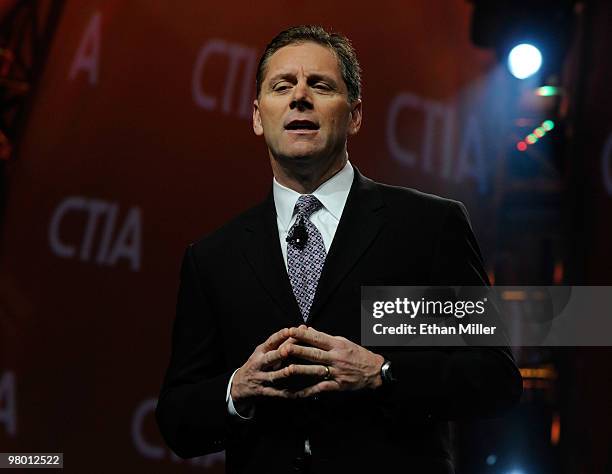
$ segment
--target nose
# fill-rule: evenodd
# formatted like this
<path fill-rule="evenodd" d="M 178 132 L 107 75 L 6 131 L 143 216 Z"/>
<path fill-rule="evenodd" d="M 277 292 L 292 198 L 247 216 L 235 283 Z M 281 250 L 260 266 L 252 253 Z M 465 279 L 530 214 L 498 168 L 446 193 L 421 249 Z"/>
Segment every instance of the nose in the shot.
<path fill-rule="evenodd" d="M 296 85 L 293 91 L 293 95 L 291 99 L 290 108 L 293 109 L 297 108 L 301 111 L 307 109 L 312 109 L 313 107 L 312 100 L 308 86 L 305 81 L 301 80 Z"/>

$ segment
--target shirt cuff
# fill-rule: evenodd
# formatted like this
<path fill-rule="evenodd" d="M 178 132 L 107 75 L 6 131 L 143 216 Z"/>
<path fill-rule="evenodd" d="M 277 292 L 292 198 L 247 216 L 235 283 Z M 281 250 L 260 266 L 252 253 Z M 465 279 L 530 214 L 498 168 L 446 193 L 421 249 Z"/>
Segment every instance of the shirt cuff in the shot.
<path fill-rule="evenodd" d="M 231 395 L 231 388 L 234 377 L 238 369 L 236 369 L 232 374 L 229 380 L 226 393 L 226 399 L 229 415 L 236 416 L 241 418 L 247 420 L 254 418 L 255 407 L 251 406 L 248 411 L 244 416 L 239 413 L 238 412 L 235 407 Z"/>

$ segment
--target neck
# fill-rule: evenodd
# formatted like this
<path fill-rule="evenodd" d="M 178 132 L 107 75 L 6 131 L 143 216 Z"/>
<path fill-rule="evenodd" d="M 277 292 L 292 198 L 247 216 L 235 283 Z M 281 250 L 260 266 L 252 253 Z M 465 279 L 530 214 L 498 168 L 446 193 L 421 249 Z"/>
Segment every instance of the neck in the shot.
<path fill-rule="evenodd" d="M 280 184 L 301 194 L 310 194 L 325 182 L 341 170 L 346 164 L 348 157 L 346 150 L 337 157 L 333 157 L 328 160 L 315 160 L 303 162 L 296 160 L 287 160 L 282 162 L 271 156 L 270 159 L 273 172 L 275 178 Z"/>

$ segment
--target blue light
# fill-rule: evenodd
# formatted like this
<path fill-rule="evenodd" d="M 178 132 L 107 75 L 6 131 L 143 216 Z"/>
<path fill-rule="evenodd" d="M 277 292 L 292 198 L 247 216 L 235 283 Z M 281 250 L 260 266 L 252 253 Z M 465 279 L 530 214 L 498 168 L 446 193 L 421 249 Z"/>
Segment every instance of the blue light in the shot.
<path fill-rule="evenodd" d="M 487 455 L 486 461 L 487 465 L 491 466 L 495 464 L 497 460 L 497 459 L 496 455 L 492 454 L 491 453 L 488 457 Z"/>
<path fill-rule="evenodd" d="M 513 76 L 519 79 L 525 79 L 538 72 L 542 64 L 542 55 L 538 48 L 530 44 L 525 43 L 515 46 L 510 52 L 508 58 L 508 67 Z"/>

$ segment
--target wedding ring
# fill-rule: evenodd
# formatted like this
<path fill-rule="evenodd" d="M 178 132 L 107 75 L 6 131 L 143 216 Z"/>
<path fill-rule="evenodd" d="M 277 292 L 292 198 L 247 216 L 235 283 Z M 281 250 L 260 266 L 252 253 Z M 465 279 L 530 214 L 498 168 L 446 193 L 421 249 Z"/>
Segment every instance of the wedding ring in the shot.
<path fill-rule="evenodd" d="M 324 377 L 324 380 L 330 380 L 331 378 L 331 373 L 330 368 L 326 365 L 325 364 L 326 373 Z"/>

